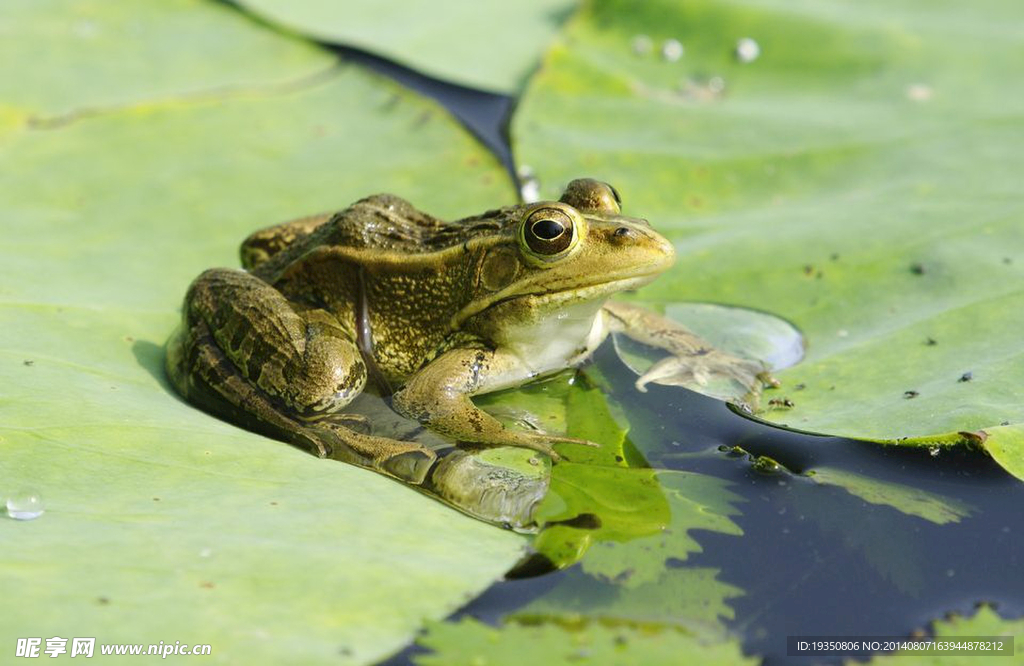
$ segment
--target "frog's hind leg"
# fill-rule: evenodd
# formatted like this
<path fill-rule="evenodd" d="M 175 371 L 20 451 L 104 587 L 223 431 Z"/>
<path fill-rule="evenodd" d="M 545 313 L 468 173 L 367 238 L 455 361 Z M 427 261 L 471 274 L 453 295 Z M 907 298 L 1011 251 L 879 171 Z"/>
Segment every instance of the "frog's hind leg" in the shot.
<path fill-rule="evenodd" d="M 326 320 L 309 321 L 293 311 L 289 302 L 274 288 L 244 271 L 215 268 L 202 274 L 191 286 L 186 301 L 182 333 L 169 346 L 168 368 L 172 381 L 188 399 L 215 414 L 236 423 L 307 448 L 324 458 L 330 456 L 377 469 L 410 481 L 425 474 L 437 456 L 423 445 L 360 433 L 347 428 L 337 412 L 359 394 L 366 384 L 366 371 L 358 348 Z"/>

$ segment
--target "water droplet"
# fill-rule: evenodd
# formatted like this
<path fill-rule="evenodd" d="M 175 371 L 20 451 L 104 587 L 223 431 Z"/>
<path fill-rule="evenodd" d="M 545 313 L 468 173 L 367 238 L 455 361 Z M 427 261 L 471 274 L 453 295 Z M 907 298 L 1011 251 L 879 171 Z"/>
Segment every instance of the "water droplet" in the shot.
<path fill-rule="evenodd" d="M 724 91 L 725 87 L 725 83 L 723 78 L 719 76 L 713 76 L 708 81 L 707 87 L 710 92 L 716 95 Z"/>
<path fill-rule="evenodd" d="M 10 495 L 6 502 L 6 508 L 9 517 L 19 520 L 32 520 L 37 518 L 44 513 L 44 505 L 39 495 L 31 492 L 22 492 Z"/>
<path fill-rule="evenodd" d="M 675 39 L 666 39 L 662 45 L 661 50 L 662 59 L 668 62 L 676 62 L 684 55 L 685 51 L 683 44 L 679 41 Z"/>
<path fill-rule="evenodd" d="M 75 35 L 76 36 L 83 39 L 93 39 L 98 36 L 99 32 L 98 26 L 93 20 L 83 19 L 75 22 L 72 26 L 72 30 Z"/>
<path fill-rule="evenodd" d="M 634 54 L 638 56 L 647 56 L 653 49 L 653 42 L 649 36 L 642 34 L 635 36 L 632 40 L 631 47 Z"/>
<path fill-rule="evenodd" d="M 932 98 L 933 92 L 932 88 L 925 84 L 911 84 L 906 88 L 905 93 L 907 99 L 916 102 L 924 102 L 928 101 Z"/>
<path fill-rule="evenodd" d="M 540 191 L 539 193 L 540 184 L 532 168 L 527 165 L 521 165 L 517 171 L 517 175 L 520 182 L 520 196 L 524 203 L 533 203 L 539 201 L 540 197 Z"/>
<path fill-rule="evenodd" d="M 941 450 L 939 446 L 931 446 L 928 450 L 930 455 L 933 457 L 937 457 L 940 454 Z"/>
<path fill-rule="evenodd" d="M 760 54 L 760 46 L 753 38 L 743 38 L 737 41 L 735 49 L 735 57 L 742 63 L 748 63 L 752 62 L 758 58 Z"/>

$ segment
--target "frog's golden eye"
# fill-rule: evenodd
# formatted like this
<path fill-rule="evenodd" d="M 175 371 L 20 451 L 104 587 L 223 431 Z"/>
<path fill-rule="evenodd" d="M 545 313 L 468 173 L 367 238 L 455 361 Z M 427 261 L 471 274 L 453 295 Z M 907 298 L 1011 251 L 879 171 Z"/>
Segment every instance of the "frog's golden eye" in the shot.
<path fill-rule="evenodd" d="M 532 210 L 525 218 L 521 227 L 520 240 L 530 254 L 546 262 L 564 256 L 578 244 L 581 227 L 578 217 L 569 207 L 557 207 L 549 205 Z"/>

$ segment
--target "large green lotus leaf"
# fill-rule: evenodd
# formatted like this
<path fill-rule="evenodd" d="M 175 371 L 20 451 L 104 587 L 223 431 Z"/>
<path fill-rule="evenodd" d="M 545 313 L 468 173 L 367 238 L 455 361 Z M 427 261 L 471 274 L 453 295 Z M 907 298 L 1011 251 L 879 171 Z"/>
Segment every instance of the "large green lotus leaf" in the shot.
<path fill-rule="evenodd" d="M 523 538 L 463 516 L 396 482 L 334 461 L 325 461 L 211 418 L 177 399 L 162 376 L 163 342 L 177 322 L 179 303 L 191 278 L 210 265 L 237 265 L 236 244 L 254 228 L 314 211 L 340 207 L 373 191 L 393 191 L 441 215 L 467 214 L 513 200 L 514 191 L 497 164 L 438 107 L 357 69 L 346 66 L 283 91 L 272 79 L 322 65 L 324 60 L 233 13 L 185 3 L 154 8 L 155 24 L 144 16 L 116 19 L 168 44 L 183 34 L 193 36 L 135 75 L 103 102 L 107 109 L 44 128 L 24 120 L 33 113 L 97 103 L 86 82 L 99 74 L 91 66 L 64 73 L 82 95 L 41 92 L 20 98 L 3 145 L 0 193 L 5 241 L 0 247 L 0 495 L 39 494 L 47 512 L 34 521 L 0 520 L 0 589 L 17 610 L 0 614 L 0 640 L 12 646 L 16 637 L 95 637 L 99 643 L 210 643 L 217 663 L 366 663 L 403 646 L 425 619 L 445 616 L 500 576 L 521 554 Z M 19 39 L 18 69 L 5 72 L 31 88 L 53 65 L 40 52 L 67 44 Z M 217 53 L 249 51 L 262 43 L 265 53 L 249 54 L 263 74 L 233 74 Z M 113 43 L 86 60 L 117 66 L 129 46 Z M 164 92 L 196 89 L 217 82 L 226 92 L 164 101 Z M 18 34 L 27 18 L 5 16 L 4 29 Z M 120 4 L 106 9 L 116 18 L 127 10 Z M 246 86 L 245 94 L 232 94 L 233 81 Z M 282 64 L 261 66 L 276 53 Z"/>
<path fill-rule="evenodd" d="M 5 73 L 0 78 L 0 108 L 29 116 L 37 123 L 68 121 L 78 115 L 97 113 L 115 106 L 179 100 L 197 96 L 254 93 L 267 84 L 292 85 L 333 65 L 335 59 L 315 47 L 262 28 L 251 20 L 240 20 L 230 7 L 205 0 L 170 0 L 153 3 L 145 0 L 120 0 L 114 3 L 86 2 L 79 0 L 6 0 L 0 7 L 0 62 L 5 62 Z"/>
<path fill-rule="evenodd" d="M 1024 206 L 1017 175 L 1024 170 L 1024 88 L 1015 85 L 1024 48 L 1014 28 L 1024 16 L 1013 0 L 988 0 L 970 8 L 929 3 L 750 0 L 638 3 L 594 0 L 571 21 L 527 90 L 512 125 L 517 161 L 536 170 L 544 196 L 555 197 L 565 181 L 582 174 L 613 182 L 623 195 L 626 213 L 645 216 L 679 248 L 679 264 L 638 296 L 655 302 L 709 301 L 770 311 L 795 323 L 807 337 L 806 360 L 780 373 L 784 386 L 772 397 L 789 397 L 792 404 L 762 414 L 769 421 L 805 430 L 915 444 L 981 443 L 1007 468 L 1024 479 L 1019 431 L 988 428 L 1024 418 L 1024 356 L 1018 340 L 1024 321 Z M 732 56 L 738 39 L 755 38 L 761 57 L 746 63 Z M 657 47 L 667 38 L 680 39 L 686 54 L 674 63 L 661 58 Z M 657 48 L 645 53 L 645 36 Z"/>
<path fill-rule="evenodd" d="M 607 626 L 594 622 L 578 626 L 555 622 L 532 624 L 508 623 L 498 628 L 491 627 L 471 618 L 464 618 L 458 622 L 432 624 L 418 643 L 433 652 L 415 657 L 415 662 L 421 666 L 484 664 L 499 666 L 533 663 L 568 666 L 582 663 L 608 665 L 617 664 L 632 664 L 686 666 L 691 664 L 738 665 L 758 663 L 756 658 L 743 656 L 739 643 L 713 640 L 699 634 L 668 628 L 655 627 Z"/>
<path fill-rule="evenodd" d="M 328 0 L 295 0 L 286 4 L 269 0 L 234 0 L 263 18 L 319 40 L 353 46 L 390 59 L 434 77 L 485 90 L 506 93 L 519 91 L 529 73 L 537 67 L 542 51 L 552 39 L 563 19 L 576 5 L 575 0 L 528 0 L 516 2 L 497 0 L 452 0 L 442 3 L 426 3 L 407 0 L 385 0 L 374 2 L 339 3 Z"/>

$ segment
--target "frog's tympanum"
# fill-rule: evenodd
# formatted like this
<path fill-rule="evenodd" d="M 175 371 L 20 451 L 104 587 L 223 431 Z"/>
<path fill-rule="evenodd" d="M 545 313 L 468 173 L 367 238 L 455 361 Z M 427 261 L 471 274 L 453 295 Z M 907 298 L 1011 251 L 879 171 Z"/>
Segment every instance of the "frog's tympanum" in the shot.
<path fill-rule="evenodd" d="M 211 268 L 194 280 L 184 299 L 182 325 L 168 344 L 167 369 L 174 386 L 191 402 L 230 421 L 310 449 L 321 456 L 332 455 L 415 482 L 422 480 L 437 455 L 423 444 L 374 435 L 372 426 L 341 410 L 366 388 L 390 397 L 392 409 L 457 442 L 530 448 L 559 459 L 551 444 L 562 442 L 587 443 L 557 434 L 509 429 L 473 404 L 472 396 L 513 387 L 583 362 L 612 330 L 669 352 L 668 361 L 651 369 L 657 373 L 722 373 L 754 386 L 763 367 L 710 349 L 681 325 L 632 305 L 608 302 L 612 294 L 646 284 L 673 264 L 674 247 L 643 220 L 622 215 L 616 190 L 593 179 L 571 181 L 560 200 L 509 206 L 450 223 L 421 212 L 399 197 L 383 194 L 362 199 L 341 212 L 299 219 L 254 233 L 241 246 L 242 269 Z"/>

